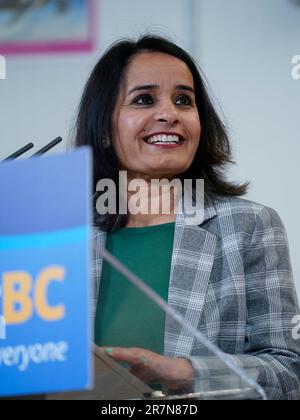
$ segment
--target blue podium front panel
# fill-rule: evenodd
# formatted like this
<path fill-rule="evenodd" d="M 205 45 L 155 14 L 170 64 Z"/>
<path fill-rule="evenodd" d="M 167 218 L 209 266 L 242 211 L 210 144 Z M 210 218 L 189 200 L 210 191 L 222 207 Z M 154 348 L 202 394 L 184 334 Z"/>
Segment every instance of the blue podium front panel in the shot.
<path fill-rule="evenodd" d="M 89 282 L 91 237 L 90 236 L 91 159 L 89 150 L 83 149 L 66 154 L 1 163 L 0 168 L 0 350 L 0 396 L 7 396 L 88 389 L 92 383 L 90 348 L 91 336 L 90 313 L 90 286 Z"/>

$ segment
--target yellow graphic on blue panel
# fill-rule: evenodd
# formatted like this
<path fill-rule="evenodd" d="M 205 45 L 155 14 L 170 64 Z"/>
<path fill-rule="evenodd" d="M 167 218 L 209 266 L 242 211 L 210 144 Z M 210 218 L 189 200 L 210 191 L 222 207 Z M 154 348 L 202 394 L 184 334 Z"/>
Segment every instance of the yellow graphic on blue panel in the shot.
<path fill-rule="evenodd" d="M 47 296 L 48 289 L 53 282 L 63 282 L 65 277 L 65 271 L 64 267 L 54 266 L 43 269 L 40 273 L 35 282 L 29 272 L 8 272 L 3 274 L 2 284 L 3 292 L 3 315 L 7 325 L 21 324 L 29 321 L 32 317 L 35 309 L 37 314 L 42 320 L 50 322 L 62 320 L 65 315 L 65 304 L 50 305 Z"/>

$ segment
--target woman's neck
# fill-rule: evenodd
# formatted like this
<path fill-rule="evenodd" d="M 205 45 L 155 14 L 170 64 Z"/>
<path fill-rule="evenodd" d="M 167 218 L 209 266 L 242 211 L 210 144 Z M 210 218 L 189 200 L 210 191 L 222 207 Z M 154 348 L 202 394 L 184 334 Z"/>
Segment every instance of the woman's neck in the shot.
<path fill-rule="evenodd" d="M 129 215 L 128 223 L 127 223 L 126 227 L 144 227 L 158 225 L 168 223 L 175 222 L 176 218 L 176 214 L 164 215 L 163 214 L 157 215 L 149 215 L 139 214 L 137 215 Z"/>
<path fill-rule="evenodd" d="M 151 179 L 144 180 L 144 184 L 139 185 L 138 191 L 127 191 L 128 215 L 129 213 L 127 227 L 143 227 L 175 222 L 176 218 L 175 205 L 175 195 L 174 188 L 152 188 Z M 141 210 L 137 212 L 137 206 Z"/>

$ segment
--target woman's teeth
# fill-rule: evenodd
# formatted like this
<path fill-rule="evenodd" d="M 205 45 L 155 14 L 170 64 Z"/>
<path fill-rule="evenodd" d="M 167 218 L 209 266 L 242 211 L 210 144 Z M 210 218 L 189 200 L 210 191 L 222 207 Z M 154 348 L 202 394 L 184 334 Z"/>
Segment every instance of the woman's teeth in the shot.
<path fill-rule="evenodd" d="M 179 144 L 183 141 L 182 140 L 179 136 L 175 135 L 154 135 L 156 136 L 149 137 L 145 139 L 145 142 L 149 144 Z"/>

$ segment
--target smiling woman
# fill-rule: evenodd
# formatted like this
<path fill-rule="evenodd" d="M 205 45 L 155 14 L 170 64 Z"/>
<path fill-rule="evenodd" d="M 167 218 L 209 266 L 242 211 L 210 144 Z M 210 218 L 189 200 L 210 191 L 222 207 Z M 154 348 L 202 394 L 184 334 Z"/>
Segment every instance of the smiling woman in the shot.
<path fill-rule="evenodd" d="M 185 172 L 191 165 L 199 145 L 201 129 L 199 115 L 195 100 L 193 76 L 186 64 L 175 57 L 166 54 L 145 52 L 137 55 L 128 64 L 126 73 L 122 83 L 113 117 L 113 125 L 115 129 L 113 140 L 113 144 L 121 166 L 129 172 L 130 178 L 137 178 L 143 176 L 165 178 L 173 178 Z"/>
<path fill-rule="evenodd" d="M 231 355 L 234 362 L 245 368 L 255 367 L 259 371 L 258 381 L 270 399 L 299 399 L 300 357 L 299 341 L 292 337 L 293 319 L 299 312 L 293 281 L 285 229 L 277 213 L 270 208 L 239 198 L 246 192 L 247 186 L 231 183 L 226 179 L 225 166 L 232 163 L 229 140 L 224 127 L 213 107 L 196 64 L 186 52 L 168 40 L 153 36 L 147 36 L 136 41 L 121 41 L 112 46 L 100 60 L 89 78 L 81 102 L 77 123 L 76 146 L 90 145 L 94 153 L 94 187 L 107 178 L 119 188 L 120 171 L 126 171 L 128 194 L 127 206 L 129 210 L 132 196 L 129 186 L 132 181 L 142 180 L 141 197 L 145 196 L 158 211 L 138 214 L 120 211 L 122 204 L 120 199 L 113 214 L 96 214 L 96 203 L 102 191 L 95 193 L 95 247 L 104 246 L 144 281 L 175 309 L 181 313 L 189 324 L 203 333 L 224 352 Z M 189 381 L 215 371 L 216 359 L 191 336 L 170 318 L 159 312 L 155 306 L 137 290 L 131 287 L 121 275 L 101 259 L 96 251 L 94 266 L 95 300 L 95 342 L 117 361 L 128 364 L 131 372 L 143 381 L 172 385 Z M 153 180 L 205 181 L 204 215 L 201 221 L 190 224 L 184 209 L 178 215 L 175 211 L 174 193 L 170 188 L 168 195 L 173 207 L 167 215 L 157 203 L 161 203 L 162 193 L 151 195 L 151 184 Z"/>
<path fill-rule="evenodd" d="M 76 146 L 89 145 L 94 149 L 94 191 L 99 180 L 110 178 L 118 185 L 119 171 L 126 168 L 131 172 L 147 178 L 160 175 L 169 177 L 176 175 L 181 179 L 205 179 L 206 193 L 215 193 L 227 196 L 240 196 L 246 193 L 247 184 L 239 185 L 227 181 L 223 167 L 232 162 L 229 140 L 222 122 L 216 113 L 207 93 L 203 80 L 193 59 L 183 50 L 174 44 L 162 38 L 146 35 L 137 42 L 121 41 L 112 46 L 96 65 L 86 85 L 82 99 L 77 122 Z M 129 215 L 122 214 L 101 216 L 95 212 L 95 223 L 104 230 L 109 231 L 128 225 Z M 170 135 L 179 137 L 179 145 L 157 143 Z M 135 163 L 133 167 L 127 168 L 129 161 Z M 98 197 L 95 193 L 95 204 Z"/>

